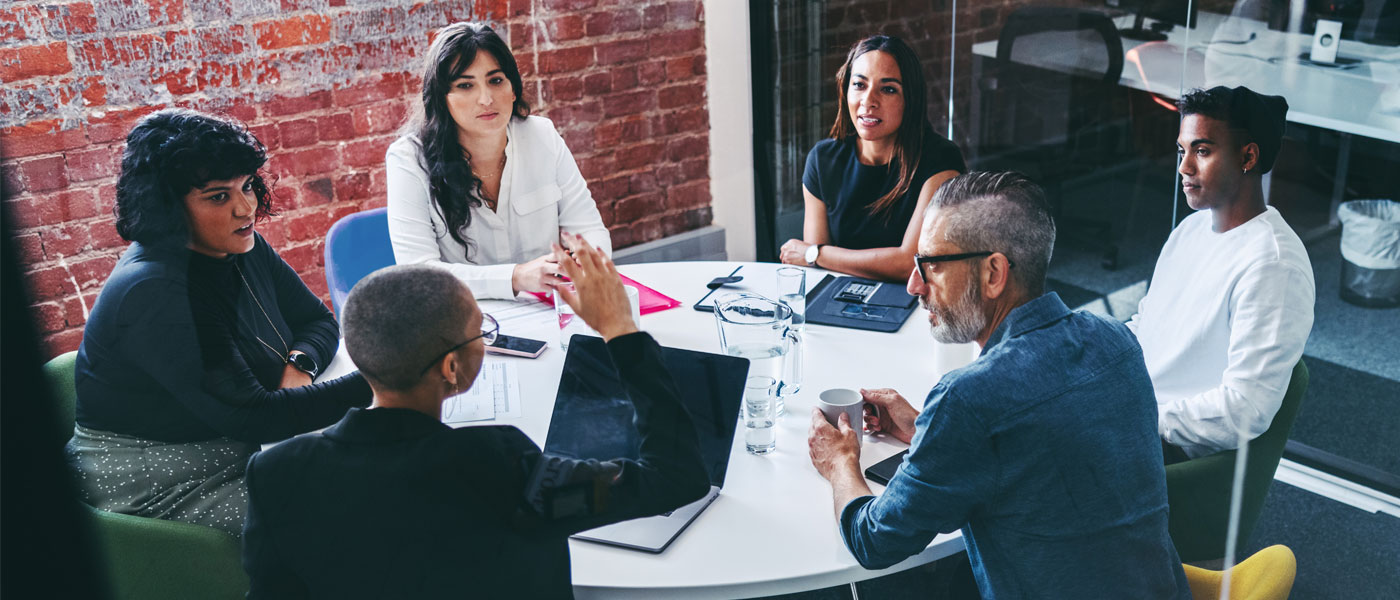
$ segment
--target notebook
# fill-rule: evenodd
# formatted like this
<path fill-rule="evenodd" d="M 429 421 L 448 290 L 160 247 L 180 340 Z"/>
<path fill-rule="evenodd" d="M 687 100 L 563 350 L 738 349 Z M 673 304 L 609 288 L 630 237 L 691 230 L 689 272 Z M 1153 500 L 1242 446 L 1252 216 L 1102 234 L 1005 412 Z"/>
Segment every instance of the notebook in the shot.
<path fill-rule="evenodd" d="M 640 314 L 643 315 L 666 310 L 679 306 L 681 302 L 643 285 L 624 275 L 620 275 L 624 285 L 629 285 L 638 289 L 640 308 Z M 554 303 L 552 294 L 531 292 L 531 294 L 553 307 Z"/>

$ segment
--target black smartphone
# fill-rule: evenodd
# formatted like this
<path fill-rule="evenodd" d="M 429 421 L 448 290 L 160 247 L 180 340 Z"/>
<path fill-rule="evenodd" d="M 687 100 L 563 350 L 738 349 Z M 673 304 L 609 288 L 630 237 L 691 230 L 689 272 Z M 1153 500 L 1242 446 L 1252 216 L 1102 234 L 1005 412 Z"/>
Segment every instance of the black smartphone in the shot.
<path fill-rule="evenodd" d="M 874 465 L 865 470 L 865 476 L 872 481 L 879 483 L 886 486 L 893 477 L 909 451 L 905 450 Z"/>
<path fill-rule="evenodd" d="M 498 334 L 494 343 L 486 347 L 486 351 L 490 353 L 531 358 L 535 358 L 542 354 L 547 345 L 544 341 Z"/>

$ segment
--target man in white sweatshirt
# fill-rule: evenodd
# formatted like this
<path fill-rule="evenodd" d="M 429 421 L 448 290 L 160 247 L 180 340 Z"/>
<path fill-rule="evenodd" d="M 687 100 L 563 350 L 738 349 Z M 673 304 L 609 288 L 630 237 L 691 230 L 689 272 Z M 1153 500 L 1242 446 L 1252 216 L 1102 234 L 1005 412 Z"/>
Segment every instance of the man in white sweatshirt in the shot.
<path fill-rule="evenodd" d="M 1287 103 L 1282 97 L 1261 95 L 1243 87 L 1218 87 L 1188 93 L 1177 103 L 1182 116 L 1178 141 L 1183 192 L 1193 213 L 1173 231 L 1161 252 L 1148 292 L 1128 326 L 1138 337 L 1157 398 L 1164 455 L 1169 463 L 1235 448 L 1266 431 L 1280 407 L 1293 368 L 1301 356 L 1313 322 L 1315 283 L 1305 246 L 1276 209 L 1265 204 L 1261 176 L 1272 168 L 1283 136 Z"/>

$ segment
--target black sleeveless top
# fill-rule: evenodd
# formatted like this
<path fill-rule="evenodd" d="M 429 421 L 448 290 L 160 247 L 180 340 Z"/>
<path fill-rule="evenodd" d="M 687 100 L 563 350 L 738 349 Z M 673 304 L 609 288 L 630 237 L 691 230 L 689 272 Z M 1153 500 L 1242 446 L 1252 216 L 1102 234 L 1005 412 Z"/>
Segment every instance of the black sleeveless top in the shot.
<path fill-rule="evenodd" d="M 881 214 L 871 216 L 869 207 L 896 185 L 900 171 L 896 164 L 870 166 L 859 163 L 855 136 L 839 139 L 826 139 L 815 145 L 808 156 L 803 177 L 803 186 L 826 205 L 831 244 L 848 249 L 866 249 L 899 246 L 915 210 L 923 184 L 932 176 L 945 170 L 967 171 L 961 152 L 955 144 L 929 131 L 926 135 L 923 154 L 911 185 L 903 197 Z"/>

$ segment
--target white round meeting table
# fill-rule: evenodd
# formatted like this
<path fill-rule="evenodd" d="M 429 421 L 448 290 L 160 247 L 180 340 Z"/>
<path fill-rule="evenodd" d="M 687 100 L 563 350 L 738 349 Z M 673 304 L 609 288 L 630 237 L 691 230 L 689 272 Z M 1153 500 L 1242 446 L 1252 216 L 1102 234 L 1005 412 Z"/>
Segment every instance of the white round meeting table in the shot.
<path fill-rule="evenodd" d="M 745 598 L 800 592 L 860 581 L 922 565 L 963 550 L 960 533 L 938 535 L 924 551 L 890 568 L 874 572 L 860 566 L 845 547 L 837 526 L 830 485 L 813 469 L 805 440 L 818 393 L 828 388 L 894 388 L 918 408 L 943 373 L 966 364 L 976 357 L 976 345 L 940 345 L 929 336 L 926 311 L 918 308 L 897 333 L 879 333 L 811 324 L 803 332 L 804 372 L 800 391 L 786 400 L 787 413 L 779 419 L 776 451 L 764 457 L 746 453 L 741 424 L 736 434 L 721 495 L 662 553 L 653 554 L 571 539 L 572 578 L 577 598 Z M 619 266 L 621 273 L 683 303 L 679 307 L 641 316 L 641 326 L 664 346 L 721 353 L 714 316 L 691 307 L 709 291 L 704 284 L 739 268 L 740 288 L 772 293 L 778 263 L 670 262 Z M 501 322 L 503 334 L 548 341 L 550 347 L 536 360 L 488 354 L 487 361 L 514 361 L 519 375 L 521 416 L 472 423 L 514 425 L 543 447 L 565 355 L 559 348 L 558 326 L 552 311 L 532 311 L 520 304 L 538 302 L 524 294 L 518 302 L 482 301 L 483 311 L 515 315 Z M 861 458 L 862 469 L 903 450 L 907 446 L 884 436 L 865 435 Z M 354 369 L 342 349 L 325 374 L 334 377 Z M 809 289 L 827 272 L 807 269 Z M 877 495 L 883 486 L 871 483 Z"/>

